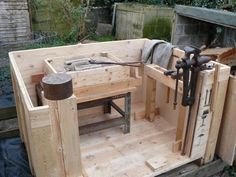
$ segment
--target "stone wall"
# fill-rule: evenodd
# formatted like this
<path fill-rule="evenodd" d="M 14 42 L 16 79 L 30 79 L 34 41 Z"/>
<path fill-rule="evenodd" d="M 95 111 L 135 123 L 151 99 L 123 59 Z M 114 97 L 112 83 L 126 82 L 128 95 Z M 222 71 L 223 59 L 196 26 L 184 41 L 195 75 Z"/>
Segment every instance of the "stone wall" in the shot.
<path fill-rule="evenodd" d="M 175 45 L 182 49 L 184 46 L 189 45 L 199 47 L 206 45 L 212 47 L 236 47 L 236 23 L 235 19 L 232 19 L 234 15 L 230 12 L 224 12 L 215 10 L 211 10 L 203 8 L 196 8 L 185 6 L 183 7 L 178 5 L 175 9 L 174 21 L 172 29 L 172 37 L 171 42 Z M 221 21 L 220 15 L 224 16 L 225 19 L 230 19 L 232 21 Z M 217 17 L 219 17 L 219 21 L 216 21 Z M 208 14 L 208 16 L 202 15 L 204 14 Z M 219 15 L 214 18 L 217 14 Z"/>
<path fill-rule="evenodd" d="M 172 30 L 172 43 L 182 49 L 187 45 L 191 45 L 194 46 L 199 47 L 207 43 L 210 30 L 211 29 L 215 27 L 215 26 L 206 22 L 200 21 L 190 18 L 178 15 L 176 15 L 174 23 Z"/>

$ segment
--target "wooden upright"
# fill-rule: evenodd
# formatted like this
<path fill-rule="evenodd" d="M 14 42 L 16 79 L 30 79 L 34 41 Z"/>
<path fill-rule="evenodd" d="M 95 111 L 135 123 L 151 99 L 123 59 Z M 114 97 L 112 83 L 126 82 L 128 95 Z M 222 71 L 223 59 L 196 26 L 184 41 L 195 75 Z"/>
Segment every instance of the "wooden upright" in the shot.
<path fill-rule="evenodd" d="M 53 136 L 56 144 L 55 144 L 58 154 L 58 162 L 61 166 L 61 176 L 65 176 L 74 177 L 82 176 L 82 170 L 80 149 L 79 134 L 79 128 L 77 116 L 77 106 L 76 97 L 71 94 L 73 94 L 72 79 L 69 75 L 65 74 L 58 73 L 56 74 L 52 74 L 44 77 L 42 81 L 43 83 L 45 99 L 50 108 L 50 112 L 49 112 L 53 129 Z"/>

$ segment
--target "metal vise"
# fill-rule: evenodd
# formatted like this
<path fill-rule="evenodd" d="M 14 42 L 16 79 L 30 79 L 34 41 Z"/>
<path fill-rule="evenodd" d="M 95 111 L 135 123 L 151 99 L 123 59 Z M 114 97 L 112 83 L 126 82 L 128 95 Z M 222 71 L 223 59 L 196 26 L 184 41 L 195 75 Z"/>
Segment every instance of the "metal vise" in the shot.
<path fill-rule="evenodd" d="M 203 65 L 207 63 L 212 59 L 210 57 L 206 56 L 200 56 L 200 54 L 201 50 L 197 48 L 186 46 L 188 47 L 184 47 L 185 55 L 182 59 L 177 61 L 175 66 L 177 70 L 176 73 L 176 84 L 174 100 L 174 110 L 176 107 L 177 103 L 178 83 L 181 74 L 183 77 L 183 88 L 182 105 L 185 106 L 190 106 L 194 104 L 195 98 L 195 93 L 197 80 L 199 71 L 206 69 L 210 69 Z M 180 69 L 184 70 L 183 71 L 180 75 Z"/>

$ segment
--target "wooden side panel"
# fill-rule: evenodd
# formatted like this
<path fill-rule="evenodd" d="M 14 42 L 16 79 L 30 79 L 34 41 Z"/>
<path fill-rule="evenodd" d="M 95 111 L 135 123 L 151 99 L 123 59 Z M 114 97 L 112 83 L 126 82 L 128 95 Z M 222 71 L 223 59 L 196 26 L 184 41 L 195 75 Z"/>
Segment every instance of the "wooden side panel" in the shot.
<path fill-rule="evenodd" d="M 236 105 L 236 77 L 231 76 L 229 80 L 229 83 L 226 98 L 222 120 L 221 129 L 219 135 L 219 139 L 217 149 L 217 153 L 224 161 L 230 165 L 232 165 L 233 164 L 235 151 L 236 145 L 236 134 L 235 132 L 236 128 L 236 123 L 235 125 L 236 119 L 235 113 Z"/>
<path fill-rule="evenodd" d="M 24 143 L 27 151 L 29 163 L 32 174 L 34 174 L 34 167 L 32 153 L 33 153 L 33 149 L 31 149 L 31 146 L 32 142 L 30 136 L 31 138 L 30 126 L 29 121 L 29 117 L 27 107 L 25 102 L 24 91 L 22 94 L 22 90 L 21 90 L 19 81 L 17 81 L 17 71 L 13 70 L 14 63 L 11 63 L 11 74 L 13 85 L 14 94 L 16 102 L 17 114 L 18 121 L 19 123 L 19 127 L 21 135 L 22 140 Z"/>
<path fill-rule="evenodd" d="M 199 104 L 196 117 L 195 125 L 195 129 L 194 133 L 193 138 L 191 153 L 191 158 L 196 159 L 196 158 L 200 158 L 204 156 L 207 142 L 208 138 L 209 130 L 211 121 L 212 113 L 210 109 L 210 105 L 212 98 L 212 90 L 213 78 L 211 77 L 213 73 L 213 70 L 212 72 L 208 72 L 202 73 L 200 74 L 203 74 L 203 80 L 202 87 L 200 91 Z"/>
<path fill-rule="evenodd" d="M 45 59 L 64 56 L 78 56 L 78 54 L 84 54 L 88 53 L 92 51 L 95 53 L 106 51 L 119 58 L 125 61 L 140 61 L 141 51 L 145 42 L 145 41 L 149 39 L 137 39 L 133 40 L 117 41 L 97 43 L 86 44 L 82 44 L 67 46 L 47 48 L 13 52 L 10 53 L 10 57 L 14 59 L 19 69 L 25 84 L 28 92 L 34 104 L 36 103 L 35 91 L 35 87 L 31 80 L 31 75 L 41 72 L 43 72 L 44 62 Z M 137 97 L 141 100 L 141 96 Z M 32 60 L 32 56 L 34 57 Z"/>
<path fill-rule="evenodd" d="M 218 64 L 220 68 L 219 67 L 218 72 L 215 72 L 214 88 L 213 93 L 212 110 L 212 119 L 210 127 L 209 136 L 206 148 L 206 150 L 204 158 L 204 163 L 206 163 L 212 161 L 214 157 L 216 146 L 217 141 L 219 133 L 220 125 L 221 123 L 226 94 L 230 72 L 230 67 L 224 65 Z"/>
<path fill-rule="evenodd" d="M 199 103 L 200 99 L 196 99 L 194 105 L 192 106 L 190 116 L 188 122 L 188 128 L 185 139 L 184 145 L 182 149 L 182 151 L 183 153 L 188 155 L 189 156 L 191 155 L 191 151 L 192 147 L 194 133 L 195 127 L 197 116 L 199 105 Z M 198 78 L 197 84 L 196 87 L 196 91 L 195 98 L 200 98 L 201 94 L 201 90 L 203 81 L 203 75 L 200 74 Z"/>
<path fill-rule="evenodd" d="M 19 126 L 21 132 L 21 136 L 26 148 L 28 156 L 30 167 L 32 174 L 38 177 L 42 177 L 49 176 L 55 177 L 62 176 L 61 173 L 62 168 L 58 164 L 58 160 L 57 151 L 54 140 L 52 136 L 52 128 L 49 115 L 49 111 L 48 106 L 34 108 L 29 99 L 29 96 L 27 92 L 20 74 L 15 62 L 14 59 L 11 59 L 11 70 L 13 85 L 14 93 L 16 100 L 16 104 L 18 116 Z"/>

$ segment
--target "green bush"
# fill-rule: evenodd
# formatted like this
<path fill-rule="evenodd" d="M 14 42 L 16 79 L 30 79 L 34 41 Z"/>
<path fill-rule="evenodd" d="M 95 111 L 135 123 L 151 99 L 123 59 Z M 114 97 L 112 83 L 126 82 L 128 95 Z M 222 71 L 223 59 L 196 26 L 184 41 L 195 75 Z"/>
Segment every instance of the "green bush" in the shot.
<path fill-rule="evenodd" d="M 166 41 L 170 41 L 171 39 L 171 31 L 172 27 L 171 20 L 167 18 L 162 18 L 158 17 L 160 18 L 155 18 L 146 24 L 144 26 L 143 33 L 143 37 L 151 39 L 161 39 Z"/>

